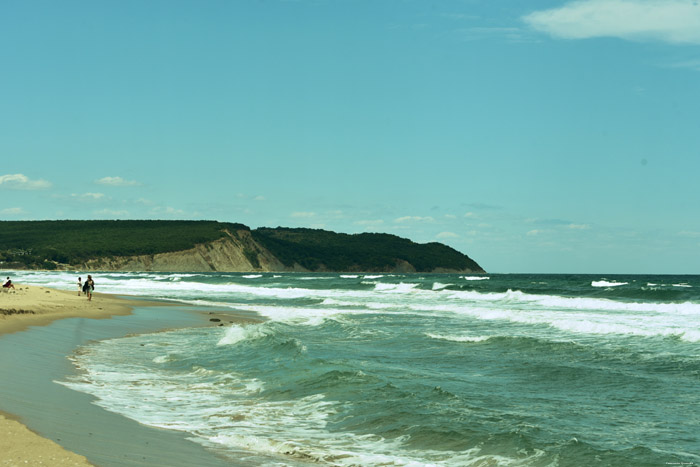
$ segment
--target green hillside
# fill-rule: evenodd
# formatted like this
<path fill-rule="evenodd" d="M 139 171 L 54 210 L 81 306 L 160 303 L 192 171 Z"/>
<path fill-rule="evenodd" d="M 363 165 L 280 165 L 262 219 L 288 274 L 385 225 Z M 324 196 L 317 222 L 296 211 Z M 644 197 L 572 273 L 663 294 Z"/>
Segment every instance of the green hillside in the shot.
<path fill-rule="evenodd" d="M 91 258 L 153 254 L 191 249 L 197 244 L 214 241 L 225 235 L 224 229 L 249 229 L 241 224 L 229 224 L 212 221 L 149 221 L 127 220 L 105 221 L 0 221 L 0 261 L 22 264 L 31 268 L 55 268 L 54 262 L 72 265 L 80 264 Z"/>
<path fill-rule="evenodd" d="M 271 252 L 287 266 L 292 266 L 295 262 L 312 271 L 322 268 L 332 271 L 387 271 L 397 266 L 397 260 L 408 261 L 418 272 L 426 272 L 441 268 L 445 269 L 481 271 L 481 267 L 467 256 L 443 244 L 438 243 L 418 244 L 410 240 L 393 235 L 376 233 L 345 234 L 322 230 L 299 228 L 294 229 L 278 227 L 274 229 L 270 228 L 261 228 L 251 231 L 255 240 Z"/>
<path fill-rule="evenodd" d="M 370 233 L 352 235 L 312 229 L 264 228 L 253 230 L 242 224 L 207 221 L 63 221 L 0 221 L 0 261 L 7 268 L 53 269 L 57 267 L 79 266 L 92 259 L 138 256 L 189 250 L 199 244 L 207 244 L 226 236 L 226 229 L 238 239 L 237 231 L 249 231 L 257 245 L 271 254 L 289 269 L 299 265 L 310 271 L 390 271 L 408 263 L 419 273 L 437 270 L 461 270 L 481 271 L 481 267 L 467 256 L 445 245 L 438 243 L 418 244 L 407 239 L 388 234 Z M 260 268 L 255 252 L 252 263 L 254 268 Z M 243 254 L 250 258 L 252 250 L 244 246 Z"/>

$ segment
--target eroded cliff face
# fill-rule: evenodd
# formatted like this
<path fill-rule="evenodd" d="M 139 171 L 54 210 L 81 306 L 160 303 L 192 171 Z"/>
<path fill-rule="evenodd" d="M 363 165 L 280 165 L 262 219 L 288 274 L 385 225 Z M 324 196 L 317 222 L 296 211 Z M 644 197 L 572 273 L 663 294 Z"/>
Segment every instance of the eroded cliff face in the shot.
<path fill-rule="evenodd" d="M 188 250 L 150 255 L 119 257 L 107 259 L 91 260 L 84 265 L 84 269 L 93 270 L 180 272 L 207 272 L 220 271 L 225 272 L 306 271 L 300 266 L 288 267 L 283 264 L 267 250 L 260 246 L 252 237 L 249 231 L 242 230 L 232 232 L 226 231 L 227 236 L 213 242 L 199 245 Z"/>
<path fill-rule="evenodd" d="M 297 263 L 290 267 L 285 265 L 268 250 L 255 241 L 249 230 L 227 231 L 226 236 L 213 242 L 198 245 L 188 250 L 150 255 L 115 257 L 92 260 L 74 269 L 101 271 L 122 271 L 177 272 L 310 272 Z M 414 273 L 417 269 L 408 262 L 399 259 L 393 270 L 381 272 L 406 273 Z M 474 273 L 484 272 L 467 270 L 461 271 L 439 268 L 433 272 Z M 319 271 L 327 271 L 322 266 Z"/>

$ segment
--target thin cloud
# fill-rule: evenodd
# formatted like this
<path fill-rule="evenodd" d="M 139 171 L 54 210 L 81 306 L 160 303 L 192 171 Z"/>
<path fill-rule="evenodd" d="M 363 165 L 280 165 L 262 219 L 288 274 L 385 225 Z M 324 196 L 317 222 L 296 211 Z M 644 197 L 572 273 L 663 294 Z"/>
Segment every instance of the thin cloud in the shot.
<path fill-rule="evenodd" d="M 124 210 L 103 209 L 98 211 L 94 211 L 95 214 L 100 216 L 117 217 L 121 217 L 126 216 L 130 213 L 129 212 L 125 210 Z"/>
<path fill-rule="evenodd" d="M 673 68 L 688 69 L 696 71 L 700 71 L 700 59 L 693 59 L 689 60 L 678 61 L 664 66 L 668 68 Z"/>
<path fill-rule="evenodd" d="M 512 42 L 524 42 L 529 40 L 527 33 L 529 31 L 516 27 L 473 27 L 469 28 L 463 28 L 457 29 L 453 32 L 459 39 L 467 41 L 472 41 L 490 39 L 496 39 L 500 38 Z"/>
<path fill-rule="evenodd" d="M 362 231 L 367 232 L 378 231 L 384 224 L 384 220 L 378 219 L 374 220 L 359 220 L 353 222 L 354 224 L 360 226 Z"/>
<path fill-rule="evenodd" d="M 424 217 L 418 216 L 405 216 L 395 219 L 396 224 L 397 223 L 416 222 L 434 222 L 434 218 L 429 216 Z"/>
<path fill-rule="evenodd" d="M 463 203 L 462 206 L 469 207 L 479 210 L 502 210 L 503 208 L 502 206 L 483 203 Z"/>
<path fill-rule="evenodd" d="M 101 193 L 95 193 L 90 192 L 86 193 L 80 194 L 75 194 L 75 193 L 70 195 L 72 198 L 84 200 L 99 200 L 105 197 L 105 195 Z"/>
<path fill-rule="evenodd" d="M 573 230 L 588 230 L 591 228 L 589 224 L 576 224 L 572 223 L 568 225 L 567 224 L 567 228 Z"/>
<path fill-rule="evenodd" d="M 155 215 L 181 215 L 185 214 L 185 211 L 176 208 L 165 206 L 167 207 L 156 207 L 152 209 L 151 208 L 151 213 Z"/>
<path fill-rule="evenodd" d="M 290 217 L 297 218 L 310 218 L 316 216 L 316 212 L 292 212 Z"/>
<path fill-rule="evenodd" d="M 126 186 L 137 186 L 141 184 L 139 182 L 126 180 L 119 176 L 113 177 L 108 176 L 95 181 L 95 183 L 102 185 L 123 187 Z"/>
<path fill-rule="evenodd" d="M 0 210 L 0 214 L 5 215 L 18 215 L 24 213 L 23 209 L 18 207 L 13 207 L 15 208 L 6 208 L 2 210 Z"/>
<path fill-rule="evenodd" d="M 569 3 L 559 8 L 537 11 L 524 16 L 522 20 L 533 29 L 550 35 L 556 38 L 569 39 L 581 39 L 611 37 L 634 41 L 655 40 L 675 44 L 700 44 L 700 5 L 693 1 L 685 0 L 582 0 Z"/>
<path fill-rule="evenodd" d="M 45 189 L 51 187 L 51 183 L 42 179 L 38 180 L 32 180 L 22 174 L 9 174 L 7 175 L 0 175 L 0 187 L 9 189 L 26 190 L 34 190 Z"/>
<path fill-rule="evenodd" d="M 444 231 L 437 234 L 436 237 L 438 239 L 451 239 L 458 238 L 461 237 L 457 234 L 453 232 L 448 231 Z"/>

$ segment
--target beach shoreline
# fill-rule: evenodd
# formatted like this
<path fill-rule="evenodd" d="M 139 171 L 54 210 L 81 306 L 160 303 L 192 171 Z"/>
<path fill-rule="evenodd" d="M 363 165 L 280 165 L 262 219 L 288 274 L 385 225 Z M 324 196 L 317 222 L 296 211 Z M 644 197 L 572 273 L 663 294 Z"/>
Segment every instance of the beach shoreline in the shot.
<path fill-rule="evenodd" d="M 26 284 L 15 284 L 15 288 L 0 293 L 0 343 L 37 331 L 45 332 L 59 322 L 63 323 L 101 320 L 132 315 L 134 310 L 177 305 L 167 301 L 135 299 L 107 294 L 94 294 L 90 302 L 85 295 L 74 292 Z M 6 400 L 0 410 L 0 459 L 0 465 L 19 465 L 88 466 L 93 465 L 87 458 L 63 446 L 60 438 L 50 439 L 55 436 L 48 427 L 40 433 L 32 429 L 32 425 L 26 418 L 27 395 L 17 395 L 18 403 Z M 10 351 L 4 351 L 0 358 L 17 359 L 21 354 L 37 350 L 21 344 Z M 191 317 L 185 319 L 205 326 L 216 324 L 209 323 L 203 313 L 183 313 Z M 171 324 L 160 319 L 160 323 L 150 323 L 148 330 L 167 328 Z M 66 355 L 52 353 L 49 358 L 65 359 Z M 36 367 L 27 371 L 38 373 L 44 370 Z M 66 407 L 55 407 L 57 414 Z M 35 391 L 34 387 L 26 387 L 28 392 Z M 124 332 L 128 327 L 116 332 Z M 19 392 L 26 388 L 20 386 Z"/>
<path fill-rule="evenodd" d="M 132 300 L 108 294 L 94 293 L 91 301 L 82 293 L 61 290 L 33 285 L 15 284 L 15 289 L 3 289 L 0 293 L 0 336 L 24 330 L 31 326 L 42 326 L 47 325 L 56 320 L 75 317 L 81 318 L 104 319 L 119 315 L 128 315 L 135 306 L 166 306 L 169 302 L 137 299 Z"/>

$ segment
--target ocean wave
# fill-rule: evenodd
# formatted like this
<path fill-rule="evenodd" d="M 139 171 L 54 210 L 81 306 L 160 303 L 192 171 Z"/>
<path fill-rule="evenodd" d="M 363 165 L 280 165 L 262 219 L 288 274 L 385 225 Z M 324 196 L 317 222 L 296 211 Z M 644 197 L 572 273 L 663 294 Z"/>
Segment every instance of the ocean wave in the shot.
<path fill-rule="evenodd" d="M 269 328 L 264 324 L 258 324 L 243 326 L 235 325 L 227 328 L 223 337 L 217 342 L 217 346 L 233 345 L 245 340 L 252 340 L 266 337 L 272 334 Z"/>
<path fill-rule="evenodd" d="M 617 287 L 627 285 L 630 283 L 626 282 L 620 282 L 601 280 L 599 281 L 592 281 L 591 284 L 592 287 Z"/>
<path fill-rule="evenodd" d="M 418 284 L 412 283 L 402 283 L 377 283 L 374 290 L 378 292 L 391 293 L 406 293 L 414 291 L 418 286 Z"/>
<path fill-rule="evenodd" d="M 450 341 L 457 342 L 473 342 L 471 343 L 481 342 L 485 341 L 489 339 L 494 336 L 475 336 L 453 335 L 445 335 L 441 334 L 425 333 L 426 336 L 434 339 Z"/>

